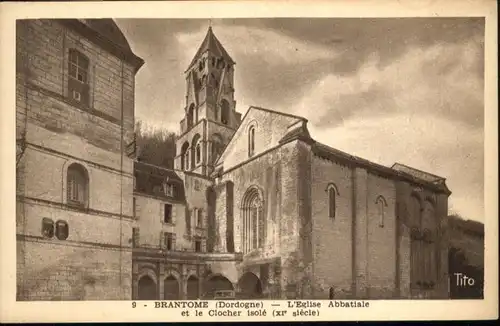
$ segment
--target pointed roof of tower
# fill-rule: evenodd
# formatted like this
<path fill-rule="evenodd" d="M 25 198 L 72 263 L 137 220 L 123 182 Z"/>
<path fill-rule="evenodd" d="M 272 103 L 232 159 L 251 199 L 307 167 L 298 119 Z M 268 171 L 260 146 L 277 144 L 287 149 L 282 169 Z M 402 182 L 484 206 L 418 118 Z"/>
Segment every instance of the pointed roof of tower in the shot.
<path fill-rule="evenodd" d="M 209 27 L 206 36 L 190 64 L 186 70 L 187 71 L 193 66 L 200 56 L 207 51 L 209 51 L 219 56 L 222 56 L 227 62 L 231 64 L 235 64 L 235 63 L 219 41 L 214 34 L 210 25 Z"/>

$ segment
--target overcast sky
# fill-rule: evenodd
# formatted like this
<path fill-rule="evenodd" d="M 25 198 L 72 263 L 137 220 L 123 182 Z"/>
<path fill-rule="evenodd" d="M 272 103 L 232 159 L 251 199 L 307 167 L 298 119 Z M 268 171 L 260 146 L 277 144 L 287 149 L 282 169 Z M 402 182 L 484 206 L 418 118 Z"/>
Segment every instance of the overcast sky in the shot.
<path fill-rule="evenodd" d="M 303 116 L 309 120 L 309 129 L 314 139 L 333 147 L 387 166 L 399 162 L 445 177 L 452 193 L 449 204 L 450 213 L 459 213 L 465 218 L 484 222 L 483 182 L 484 164 L 484 20 L 480 18 L 420 18 L 354 19 L 295 18 L 291 19 L 234 19 L 212 20 L 213 31 L 235 61 L 235 95 L 238 111 L 244 114 L 251 104 Z M 131 20 L 118 19 L 118 23 L 135 53 L 147 61 L 136 76 L 136 117 L 147 124 L 177 132 L 185 103 L 185 85 L 184 72 L 205 36 L 210 21 L 201 19 Z"/>

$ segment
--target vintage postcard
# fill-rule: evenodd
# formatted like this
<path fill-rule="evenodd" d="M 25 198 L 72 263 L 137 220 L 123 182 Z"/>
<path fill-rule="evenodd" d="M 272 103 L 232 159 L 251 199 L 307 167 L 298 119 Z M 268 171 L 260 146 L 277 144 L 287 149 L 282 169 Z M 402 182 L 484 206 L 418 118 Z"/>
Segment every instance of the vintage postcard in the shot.
<path fill-rule="evenodd" d="M 498 317 L 498 231 L 496 1 L 394 1 L 272 2 L 192 2 L 10 3 L 1 5 L 2 47 L 2 124 L 1 321 L 308 321 L 411 319 L 485 319 Z"/>

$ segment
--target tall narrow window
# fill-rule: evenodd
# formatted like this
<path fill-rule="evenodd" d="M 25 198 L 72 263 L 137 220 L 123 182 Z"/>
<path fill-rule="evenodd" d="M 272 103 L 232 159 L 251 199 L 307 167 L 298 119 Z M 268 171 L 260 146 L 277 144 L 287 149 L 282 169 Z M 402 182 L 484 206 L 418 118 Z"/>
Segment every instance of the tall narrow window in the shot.
<path fill-rule="evenodd" d="M 186 142 L 182 145 L 181 150 L 181 159 L 180 157 L 181 163 L 181 169 L 184 170 L 188 170 L 189 168 L 189 144 L 190 143 Z"/>
<path fill-rule="evenodd" d="M 203 210 L 201 209 L 197 209 L 196 214 L 197 221 L 196 223 L 198 228 L 202 228 L 203 226 Z"/>
<path fill-rule="evenodd" d="M 387 203 L 384 197 L 382 196 L 378 196 L 376 200 L 377 209 L 378 211 L 379 227 L 384 227 L 385 212 L 386 206 L 387 208 Z"/>
<path fill-rule="evenodd" d="M 194 116 L 196 115 L 195 110 L 194 104 L 191 104 L 188 109 L 187 116 L 187 125 L 188 129 L 190 129 L 194 126 L 195 120 L 196 117 Z"/>
<path fill-rule="evenodd" d="M 255 151 L 255 127 L 253 126 L 249 129 L 249 133 L 248 138 L 249 136 L 248 143 L 248 153 L 249 157 L 253 156 Z"/>
<path fill-rule="evenodd" d="M 133 215 L 133 218 L 136 219 L 137 213 L 137 208 L 136 197 L 133 197 L 133 208 L 132 206 L 133 213 L 132 211 Z"/>
<path fill-rule="evenodd" d="M 201 145 L 199 141 L 196 146 L 196 162 L 199 163 L 201 162 Z"/>
<path fill-rule="evenodd" d="M 166 232 L 164 234 L 164 245 L 165 249 L 171 251 L 171 250 L 175 250 L 175 242 L 176 238 L 174 233 L 170 233 Z"/>
<path fill-rule="evenodd" d="M 69 49 L 68 72 L 68 95 L 72 100 L 88 106 L 89 104 L 89 84 L 88 86 L 89 78 L 89 61 L 87 57 L 78 51 L 74 49 Z"/>
<path fill-rule="evenodd" d="M 213 134 L 211 137 L 211 144 L 212 142 L 211 149 L 211 158 L 210 160 L 212 164 L 214 164 L 218 158 L 221 153 L 223 147 L 222 142 L 222 137 L 218 134 Z"/>
<path fill-rule="evenodd" d="M 86 169 L 81 165 L 76 163 L 72 163 L 68 168 L 67 173 L 67 200 L 68 204 L 85 207 L 87 206 L 88 196 L 88 175 Z"/>
<path fill-rule="evenodd" d="M 172 218 L 172 205 L 170 204 L 164 204 L 164 223 L 172 224 L 173 219 Z"/>
<path fill-rule="evenodd" d="M 195 134 L 192 139 L 191 144 L 192 144 L 191 153 L 191 169 L 194 169 L 201 161 L 202 150 L 201 149 L 201 142 L 202 140 L 200 134 Z"/>
<path fill-rule="evenodd" d="M 229 124 L 229 115 L 230 111 L 229 104 L 227 100 L 223 99 L 221 102 L 221 122 L 226 125 Z"/>
<path fill-rule="evenodd" d="M 330 218 L 334 219 L 336 216 L 336 198 L 338 194 L 338 190 L 334 184 L 329 184 L 327 188 L 328 196 L 328 213 Z"/>
<path fill-rule="evenodd" d="M 266 222 L 263 210 L 263 204 L 259 190 L 255 186 L 248 189 L 243 198 L 241 218 L 242 218 L 241 222 L 242 228 L 241 227 L 242 250 L 245 254 L 264 246 L 266 237 Z"/>
<path fill-rule="evenodd" d="M 200 238 L 196 238 L 194 243 L 195 245 L 195 252 L 202 252 L 202 239 Z"/>

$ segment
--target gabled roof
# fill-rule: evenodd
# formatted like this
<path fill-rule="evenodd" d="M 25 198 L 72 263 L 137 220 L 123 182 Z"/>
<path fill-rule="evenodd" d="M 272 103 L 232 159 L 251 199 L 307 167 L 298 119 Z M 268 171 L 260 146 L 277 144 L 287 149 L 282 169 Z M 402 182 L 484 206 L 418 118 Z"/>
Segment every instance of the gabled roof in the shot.
<path fill-rule="evenodd" d="M 451 191 L 447 187 L 444 181 L 444 177 L 442 182 L 433 182 L 410 173 L 375 163 L 365 159 L 352 155 L 318 142 L 314 141 L 312 148 L 313 153 L 321 157 L 353 164 L 363 167 L 371 171 L 376 172 L 387 177 L 391 177 L 421 185 L 426 186 L 430 188 L 450 195 Z"/>
<path fill-rule="evenodd" d="M 60 23 L 68 27 L 87 38 L 119 58 L 124 59 L 135 67 L 135 73 L 145 64 L 144 60 L 133 53 L 129 44 L 126 38 L 113 19 L 56 19 L 55 21 Z"/>
<path fill-rule="evenodd" d="M 216 37 L 213 32 L 211 27 L 209 27 L 206 36 L 198 50 L 193 58 L 193 59 L 186 70 L 186 73 L 204 53 L 208 51 L 222 57 L 230 64 L 235 64 L 235 63 L 226 51 L 220 42 Z"/>
<path fill-rule="evenodd" d="M 220 160 L 226 150 L 232 141 L 243 124 L 243 123 L 249 114 L 251 110 L 258 110 L 266 112 L 280 115 L 292 118 L 295 118 L 306 123 L 309 121 L 303 117 L 290 114 L 274 110 L 264 108 L 255 106 L 250 106 L 241 120 L 240 123 L 232 135 L 229 139 L 222 151 L 221 155 L 216 159 L 215 166 L 217 166 L 220 162 Z M 289 137 L 291 136 L 287 134 L 284 138 L 288 136 Z"/>

